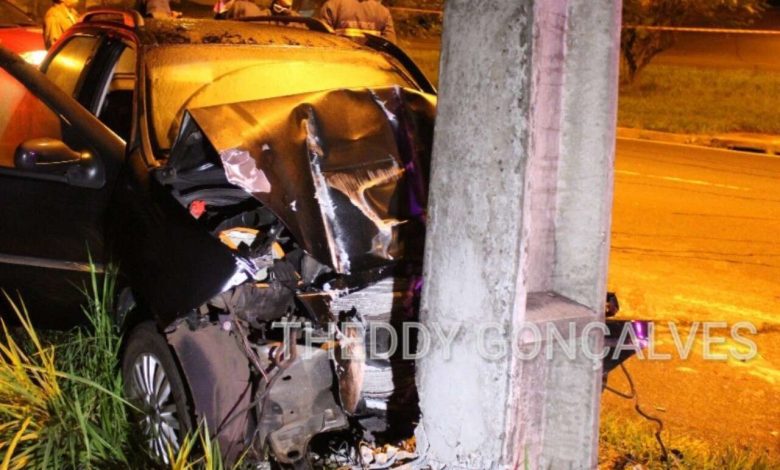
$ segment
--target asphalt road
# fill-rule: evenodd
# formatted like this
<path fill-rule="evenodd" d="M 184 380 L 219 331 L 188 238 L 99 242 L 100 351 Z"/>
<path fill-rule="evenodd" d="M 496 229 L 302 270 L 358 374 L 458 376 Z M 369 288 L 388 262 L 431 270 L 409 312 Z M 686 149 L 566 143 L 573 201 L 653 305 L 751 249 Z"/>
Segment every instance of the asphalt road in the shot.
<path fill-rule="evenodd" d="M 652 267 L 661 271 L 666 279 L 662 283 L 677 287 L 666 295 L 686 295 L 695 297 L 697 302 L 714 302 L 719 300 L 733 306 L 722 313 L 729 320 L 745 319 L 780 324 L 780 312 L 775 312 L 780 298 L 780 158 L 706 148 L 630 140 L 619 140 L 617 149 L 612 248 L 617 260 L 629 258 L 641 268 Z M 675 316 L 670 312 L 656 312 L 662 317 Z M 615 266 L 619 275 L 626 266 Z"/>
<path fill-rule="evenodd" d="M 656 342 L 658 351 L 673 354 L 670 361 L 629 360 L 629 369 L 635 377 L 641 400 L 647 409 L 663 418 L 674 436 L 687 435 L 721 444 L 747 442 L 780 457 L 780 316 L 780 158 L 697 147 L 619 139 L 617 149 L 609 286 L 619 294 L 622 308 L 621 317 L 655 319 L 660 332 Z M 758 355 L 752 360 L 704 361 L 701 329 L 697 334 L 692 356 L 686 360 L 679 357 L 669 334 L 668 321 L 676 323 L 687 335 L 695 321 L 753 322 L 758 334 L 748 335 L 757 343 Z M 602 409 L 635 416 L 628 403 L 607 392 Z M 623 389 L 626 383 L 619 374 L 612 374 L 610 383 Z M 727 353 L 736 343 L 729 341 L 713 350 Z M 729 336 L 728 329 L 713 330 L 716 335 Z"/>

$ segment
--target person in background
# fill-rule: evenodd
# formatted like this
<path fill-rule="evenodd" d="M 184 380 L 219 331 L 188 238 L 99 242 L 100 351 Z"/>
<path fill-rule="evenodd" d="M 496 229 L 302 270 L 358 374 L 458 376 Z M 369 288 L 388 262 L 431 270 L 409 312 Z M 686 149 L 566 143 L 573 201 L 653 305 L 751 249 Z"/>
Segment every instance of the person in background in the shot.
<path fill-rule="evenodd" d="M 213 9 L 215 19 L 235 19 L 247 17 L 262 16 L 266 16 L 269 14 L 267 10 L 262 9 L 252 1 L 246 0 L 218 0 Z"/>
<path fill-rule="evenodd" d="M 379 35 L 395 43 L 396 37 L 392 17 L 389 10 L 377 0 L 327 0 L 323 5 L 320 12 L 321 19 L 335 30 L 356 29 Z"/>
<path fill-rule="evenodd" d="M 178 11 L 174 11 L 171 9 L 169 0 L 146 0 L 144 3 L 144 16 L 150 17 L 156 19 L 165 19 L 178 18 L 182 16 L 182 13 Z"/>
<path fill-rule="evenodd" d="M 216 19 L 234 19 L 258 16 L 297 16 L 297 13 L 292 10 L 292 0 L 273 0 L 269 9 L 262 9 L 252 1 L 248 0 L 218 0 L 213 9 Z"/>
<path fill-rule="evenodd" d="M 44 42 L 46 49 L 50 49 L 68 28 L 75 24 L 78 18 L 78 14 L 74 8 L 79 0 L 53 0 L 53 5 L 45 12 L 43 30 Z"/>
<path fill-rule="evenodd" d="M 276 16 L 298 16 L 298 13 L 293 10 L 292 7 L 293 5 L 292 0 L 273 0 L 270 9 L 271 15 Z"/>

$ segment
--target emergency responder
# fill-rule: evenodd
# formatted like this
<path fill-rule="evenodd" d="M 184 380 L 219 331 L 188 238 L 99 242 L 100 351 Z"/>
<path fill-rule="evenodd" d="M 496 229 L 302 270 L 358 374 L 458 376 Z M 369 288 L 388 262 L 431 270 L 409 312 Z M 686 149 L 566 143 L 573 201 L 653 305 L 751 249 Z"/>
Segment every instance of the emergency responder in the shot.
<path fill-rule="evenodd" d="M 170 6 L 170 0 L 144 0 L 144 15 L 156 19 L 163 19 L 178 18 L 182 16 L 182 13 L 178 11 L 173 11 Z"/>
<path fill-rule="evenodd" d="M 257 16 L 264 16 L 268 15 L 268 10 L 263 10 L 253 2 L 248 0 L 218 0 L 213 9 L 215 19 L 233 19 Z"/>
<path fill-rule="evenodd" d="M 298 13 L 292 9 L 293 4 L 292 0 L 273 0 L 270 7 L 271 15 L 278 16 L 298 16 Z"/>
<path fill-rule="evenodd" d="M 262 9 L 253 2 L 249 0 L 218 0 L 213 9 L 216 19 L 234 19 L 257 16 L 297 16 L 297 13 L 292 10 L 292 0 L 273 0 L 269 9 Z"/>
<path fill-rule="evenodd" d="M 377 0 L 327 0 L 322 7 L 320 14 L 321 18 L 335 30 L 357 29 L 379 35 L 395 43 L 396 39 L 392 17 L 389 10 Z"/>
<path fill-rule="evenodd" d="M 74 8 L 79 0 L 53 0 L 53 5 L 45 12 L 43 30 L 44 42 L 46 49 L 49 49 L 61 36 L 66 30 L 76 23 L 78 18 L 78 14 Z"/>

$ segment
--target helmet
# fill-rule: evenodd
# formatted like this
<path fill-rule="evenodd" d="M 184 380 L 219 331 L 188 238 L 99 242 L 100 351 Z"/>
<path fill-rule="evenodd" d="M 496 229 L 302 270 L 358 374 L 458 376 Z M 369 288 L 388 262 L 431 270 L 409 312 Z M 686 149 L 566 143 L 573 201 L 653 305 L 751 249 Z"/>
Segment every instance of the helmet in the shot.
<path fill-rule="evenodd" d="M 272 5 L 272 12 L 275 14 L 290 14 L 292 7 L 292 0 L 273 0 Z"/>

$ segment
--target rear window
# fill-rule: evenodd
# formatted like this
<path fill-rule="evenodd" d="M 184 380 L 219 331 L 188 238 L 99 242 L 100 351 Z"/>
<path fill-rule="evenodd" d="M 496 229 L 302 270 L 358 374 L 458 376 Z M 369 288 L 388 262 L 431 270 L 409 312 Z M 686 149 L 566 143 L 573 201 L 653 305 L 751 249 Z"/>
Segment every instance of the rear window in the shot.
<path fill-rule="evenodd" d="M 204 46 L 177 45 L 152 50 L 147 53 L 147 88 L 149 96 L 152 127 L 157 146 L 163 150 L 168 149 L 175 138 L 185 109 L 254 100 L 332 89 L 375 87 L 398 85 L 407 87 L 414 86 L 380 54 L 369 51 L 288 47 L 224 46 L 214 45 Z"/>

